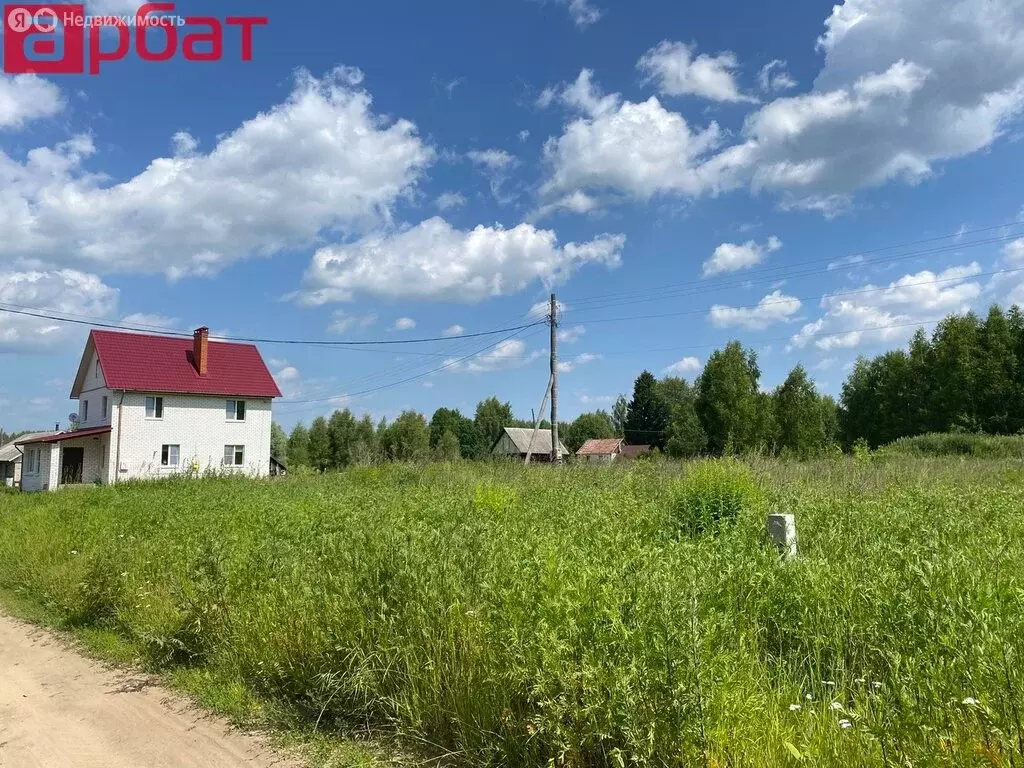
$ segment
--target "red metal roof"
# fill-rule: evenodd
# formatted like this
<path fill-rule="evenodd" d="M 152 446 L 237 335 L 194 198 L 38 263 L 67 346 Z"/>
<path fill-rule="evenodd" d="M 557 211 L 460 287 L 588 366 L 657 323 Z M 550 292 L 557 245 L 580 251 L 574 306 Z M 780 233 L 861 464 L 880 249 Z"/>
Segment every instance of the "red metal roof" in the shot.
<path fill-rule="evenodd" d="M 95 436 L 111 432 L 112 426 L 97 427 L 46 435 L 22 441 L 18 440 L 14 443 L 19 445 L 50 443 L 61 442 L 69 440 Z"/>
<path fill-rule="evenodd" d="M 590 439 L 585 442 L 577 452 L 577 455 L 606 455 L 615 453 L 622 441 L 620 437 L 610 439 Z"/>
<path fill-rule="evenodd" d="M 97 352 L 107 387 L 115 390 L 279 398 L 281 393 L 256 347 L 250 344 L 210 341 L 208 348 L 209 362 L 206 376 L 200 376 L 193 363 L 193 339 L 99 330 L 92 330 L 90 338 Z"/>

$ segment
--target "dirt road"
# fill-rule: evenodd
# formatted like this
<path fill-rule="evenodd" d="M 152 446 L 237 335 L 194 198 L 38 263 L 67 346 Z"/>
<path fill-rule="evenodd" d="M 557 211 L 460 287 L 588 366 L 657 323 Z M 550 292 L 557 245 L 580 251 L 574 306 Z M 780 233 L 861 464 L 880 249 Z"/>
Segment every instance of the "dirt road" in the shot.
<path fill-rule="evenodd" d="M 0 614 L 0 768 L 232 768 L 236 766 L 294 768 L 297 764 L 276 755 L 256 737 L 233 731 L 223 722 L 199 712 L 180 697 L 152 685 L 152 679 L 140 674 L 110 670 L 72 651 L 58 636 Z"/>

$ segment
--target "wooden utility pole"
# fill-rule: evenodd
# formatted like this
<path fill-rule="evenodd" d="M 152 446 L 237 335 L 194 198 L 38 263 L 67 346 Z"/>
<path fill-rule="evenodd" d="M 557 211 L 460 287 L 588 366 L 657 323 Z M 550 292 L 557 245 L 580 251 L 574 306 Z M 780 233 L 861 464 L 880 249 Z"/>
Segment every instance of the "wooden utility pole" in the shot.
<path fill-rule="evenodd" d="M 551 461 L 555 465 L 561 462 L 560 446 L 558 430 L 557 399 L 558 389 L 557 330 L 557 304 L 556 295 L 552 293 L 550 299 L 550 347 L 551 393 Z"/>

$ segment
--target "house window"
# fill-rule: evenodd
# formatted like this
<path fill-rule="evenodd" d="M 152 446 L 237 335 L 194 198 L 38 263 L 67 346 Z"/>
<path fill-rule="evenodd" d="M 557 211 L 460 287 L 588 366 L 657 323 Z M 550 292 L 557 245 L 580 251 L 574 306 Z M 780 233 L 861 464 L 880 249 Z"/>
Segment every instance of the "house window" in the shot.
<path fill-rule="evenodd" d="M 161 454 L 161 465 L 164 466 L 175 467 L 179 465 L 180 445 L 175 445 L 166 444 L 162 445 Z"/>
<path fill-rule="evenodd" d="M 36 471 L 34 465 L 35 449 L 27 449 L 25 456 L 26 469 L 24 470 L 28 473 L 33 473 Z"/>
<path fill-rule="evenodd" d="M 101 418 L 105 419 L 108 415 L 108 406 L 109 402 L 108 400 L 108 396 L 104 395 L 102 398 L 102 414 Z"/>
<path fill-rule="evenodd" d="M 98 360 L 99 359 L 97 359 L 94 366 L 94 378 L 98 379 L 100 376 L 100 364 Z"/>
<path fill-rule="evenodd" d="M 88 422 L 88 400 L 81 400 L 81 422 Z"/>
<path fill-rule="evenodd" d="M 240 445 L 225 445 L 223 463 L 226 466 L 243 466 L 244 462 L 244 446 Z"/>
<path fill-rule="evenodd" d="M 226 417 L 228 421 L 245 421 L 245 408 L 246 404 L 244 400 L 226 400 Z"/>
<path fill-rule="evenodd" d="M 163 397 L 146 397 L 145 408 L 146 406 L 146 418 L 157 419 L 162 419 L 163 415 Z"/>

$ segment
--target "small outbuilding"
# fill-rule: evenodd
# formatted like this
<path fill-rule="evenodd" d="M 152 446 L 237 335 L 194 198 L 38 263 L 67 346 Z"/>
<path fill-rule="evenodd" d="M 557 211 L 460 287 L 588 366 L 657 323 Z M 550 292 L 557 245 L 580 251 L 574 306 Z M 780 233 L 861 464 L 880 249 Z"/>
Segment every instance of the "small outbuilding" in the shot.
<path fill-rule="evenodd" d="M 24 455 L 21 450 L 17 447 L 16 442 L 46 437 L 58 433 L 54 432 L 37 432 L 20 435 L 17 439 L 0 446 L 0 485 L 8 487 L 20 487 L 21 481 Z"/>
<path fill-rule="evenodd" d="M 492 448 L 491 454 L 496 457 L 504 457 L 517 459 L 525 461 L 529 452 L 532 461 L 539 462 L 549 462 L 551 458 L 552 435 L 550 429 L 543 429 L 504 427 L 501 435 Z M 560 455 L 563 459 L 571 454 L 559 440 L 559 447 Z"/>
<path fill-rule="evenodd" d="M 592 463 L 608 463 L 614 461 L 621 456 L 624 440 L 620 438 L 612 438 L 608 439 L 591 439 L 586 441 L 575 454 L 581 462 Z"/>

